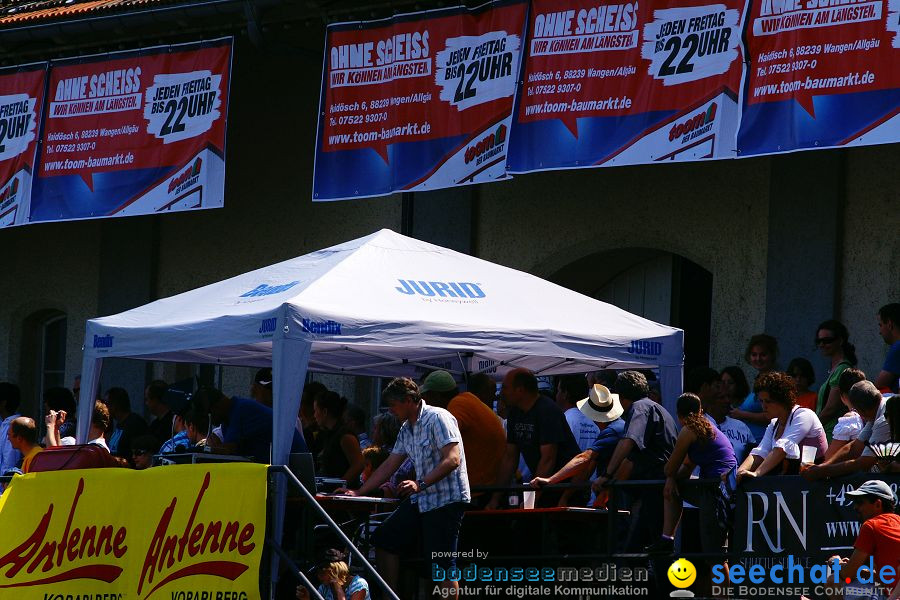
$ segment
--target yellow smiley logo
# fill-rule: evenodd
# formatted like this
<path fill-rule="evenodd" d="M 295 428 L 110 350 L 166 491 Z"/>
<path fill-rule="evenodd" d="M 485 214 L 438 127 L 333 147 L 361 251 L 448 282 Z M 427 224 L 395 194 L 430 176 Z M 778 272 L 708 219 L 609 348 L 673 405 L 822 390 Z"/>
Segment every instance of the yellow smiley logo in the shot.
<path fill-rule="evenodd" d="M 695 582 L 697 573 L 696 569 L 691 562 L 683 558 L 681 558 L 672 563 L 667 572 L 668 579 L 674 587 L 683 589 L 688 587 Z"/>

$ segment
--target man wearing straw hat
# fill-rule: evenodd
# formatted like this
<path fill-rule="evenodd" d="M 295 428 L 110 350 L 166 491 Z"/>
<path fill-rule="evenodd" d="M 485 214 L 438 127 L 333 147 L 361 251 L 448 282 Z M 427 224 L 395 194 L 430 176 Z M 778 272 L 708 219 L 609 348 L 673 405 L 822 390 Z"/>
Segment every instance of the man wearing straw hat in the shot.
<path fill-rule="evenodd" d="M 611 394 L 607 388 L 600 384 L 595 384 L 590 388 L 588 397 L 577 402 L 578 410 L 597 425 L 600 431 L 592 446 L 574 457 L 565 465 L 555 473 L 548 477 L 537 477 L 531 480 L 530 485 L 537 488 L 545 485 L 559 483 L 571 478 L 575 481 L 583 481 L 599 465 L 601 472 L 606 470 L 607 464 L 619 440 L 624 436 L 625 424 L 621 418 L 623 408 L 616 394 Z M 625 478 L 624 467 L 619 478 Z"/>

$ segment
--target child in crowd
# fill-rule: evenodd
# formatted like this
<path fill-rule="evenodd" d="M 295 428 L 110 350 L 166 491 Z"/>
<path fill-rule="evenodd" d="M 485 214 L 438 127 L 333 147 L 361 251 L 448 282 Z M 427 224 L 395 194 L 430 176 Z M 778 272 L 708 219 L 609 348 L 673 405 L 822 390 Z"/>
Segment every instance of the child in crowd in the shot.
<path fill-rule="evenodd" d="M 843 416 L 839 417 L 833 431 L 833 437 L 826 452 L 825 459 L 828 460 L 844 446 L 856 440 L 864 425 L 863 420 L 850 404 L 848 394 L 851 387 L 856 383 L 865 380 L 865 374 L 858 369 L 848 368 L 843 371 L 838 380 L 838 384 L 842 402 L 848 411 Z"/>
<path fill-rule="evenodd" d="M 809 389 L 815 380 L 815 376 L 813 366 L 807 359 L 801 357 L 797 357 L 791 360 L 787 368 L 786 372 L 795 382 L 797 394 L 797 405 L 811 410 L 815 410 L 818 397 L 818 393 Z"/>
<path fill-rule="evenodd" d="M 389 454 L 389 450 L 376 446 L 371 446 L 362 451 L 362 453 L 365 465 L 361 477 L 361 481 L 364 483 L 372 473 L 382 464 Z"/>
<path fill-rule="evenodd" d="M 371 600 L 368 583 L 363 577 L 349 574 L 349 568 L 346 562 L 344 553 L 337 549 L 328 549 L 323 554 L 316 566 L 316 574 L 320 583 L 316 591 L 326 600 Z M 311 597 L 305 586 L 301 584 L 296 587 L 296 600 L 307 600 Z"/>

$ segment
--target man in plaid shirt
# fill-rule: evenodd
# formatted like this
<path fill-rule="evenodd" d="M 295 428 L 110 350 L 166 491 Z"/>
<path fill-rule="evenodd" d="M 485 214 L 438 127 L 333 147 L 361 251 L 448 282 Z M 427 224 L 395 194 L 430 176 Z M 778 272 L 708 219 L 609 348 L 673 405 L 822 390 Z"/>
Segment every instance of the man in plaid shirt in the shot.
<path fill-rule="evenodd" d="M 404 423 L 389 457 L 357 491 L 346 490 L 347 495 L 367 495 L 375 491 L 409 456 L 413 462 L 419 479 L 402 481 L 397 491 L 406 499 L 374 533 L 372 541 L 377 551 L 378 570 L 396 591 L 399 577 L 399 558 L 401 554 L 415 552 L 421 534 L 426 558 L 442 570 L 454 569 L 459 531 L 465 506 L 470 500 L 470 496 L 463 443 L 456 419 L 446 410 L 428 405 L 421 399 L 417 385 L 410 378 L 396 378 L 383 390 L 382 399 L 397 418 Z M 458 581 L 445 581 L 440 584 L 455 591 L 458 587 Z"/>

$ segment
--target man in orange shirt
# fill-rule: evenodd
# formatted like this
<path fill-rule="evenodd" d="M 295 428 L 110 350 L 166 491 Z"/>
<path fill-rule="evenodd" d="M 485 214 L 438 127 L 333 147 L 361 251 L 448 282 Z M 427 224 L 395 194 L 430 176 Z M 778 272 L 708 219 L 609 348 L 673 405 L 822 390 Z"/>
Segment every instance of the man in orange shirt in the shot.
<path fill-rule="evenodd" d="M 449 373 L 439 369 L 428 375 L 420 388 L 420 392 L 427 404 L 447 409 L 457 420 L 463 441 L 463 446 L 468 460 L 467 468 L 470 487 L 484 485 L 493 485 L 497 477 L 497 473 L 506 443 L 506 435 L 500 420 L 477 396 L 469 392 L 460 393 L 457 383 Z M 473 494 L 473 502 L 478 503 L 485 495 Z"/>
<path fill-rule="evenodd" d="M 896 569 L 900 561 L 900 515 L 895 514 L 897 499 L 889 484 L 881 480 L 869 480 L 845 494 L 853 501 L 853 505 L 862 522 L 857 539 L 854 544 L 852 555 L 848 558 L 833 556 L 827 562 L 833 567 L 835 559 L 839 561 L 841 566 L 839 576 L 840 581 L 846 579 L 849 584 L 841 596 L 848 597 L 853 593 L 866 598 L 882 598 L 888 594 L 878 595 L 886 584 L 889 589 L 896 584 Z M 870 562 L 876 571 L 866 578 L 867 584 L 855 583 L 860 567 L 866 567 Z M 895 599 L 900 592 L 899 585 L 890 597 Z M 891 567 L 886 573 L 881 573 L 884 566 Z M 886 575 L 886 579 L 882 581 L 882 574 Z M 874 589 L 877 585 L 882 589 Z"/>
<path fill-rule="evenodd" d="M 23 457 L 22 468 L 23 473 L 29 473 L 31 463 L 34 458 L 43 449 L 37 443 L 38 433 L 34 420 L 27 417 L 18 417 L 11 422 L 7 435 L 11 445 L 22 453 Z"/>

